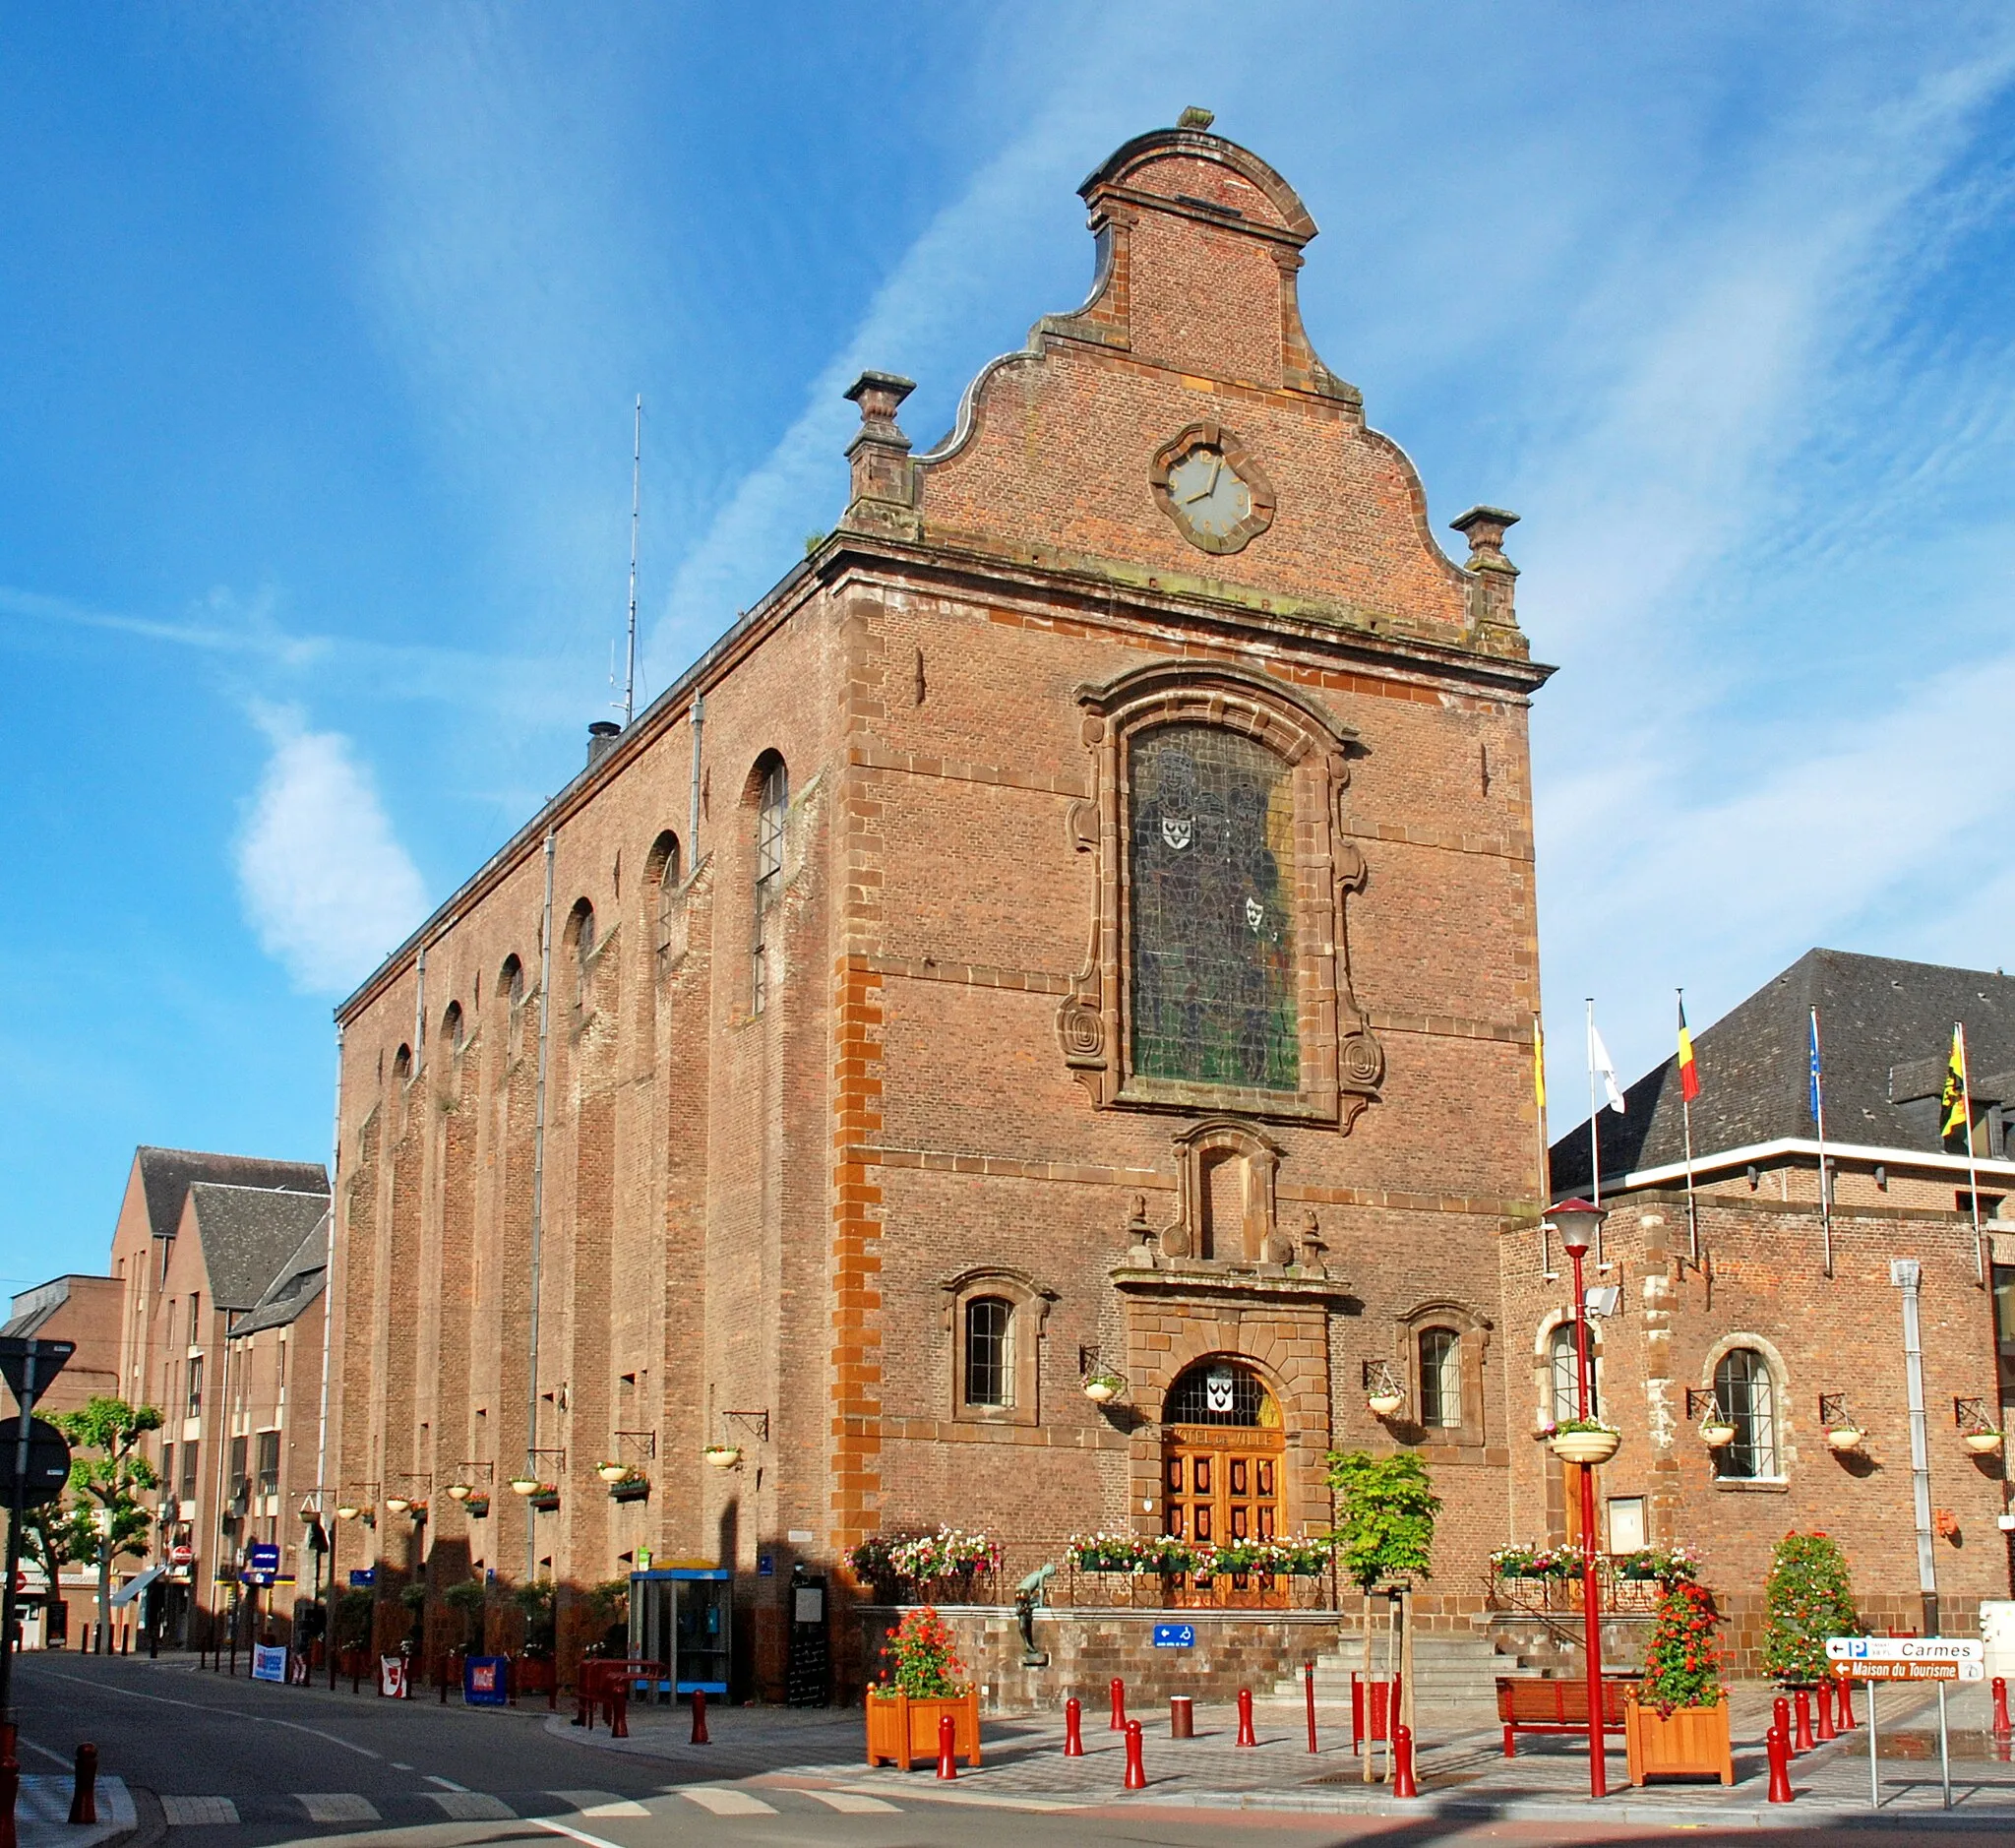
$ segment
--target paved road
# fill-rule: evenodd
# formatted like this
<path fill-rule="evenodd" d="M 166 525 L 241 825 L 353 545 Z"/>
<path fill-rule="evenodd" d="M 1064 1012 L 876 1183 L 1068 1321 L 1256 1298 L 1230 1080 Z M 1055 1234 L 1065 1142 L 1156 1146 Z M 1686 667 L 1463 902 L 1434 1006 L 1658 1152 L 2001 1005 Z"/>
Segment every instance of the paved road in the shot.
<path fill-rule="evenodd" d="M 17 1686 L 29 1770 L 49 1771 L 87 1738 L 99 1745 L 104 1768 L 134 1788 L 142 1820 L 141 1848 L 264 1848 L 273 1843 L 403 1844 L 405 1848 L 468 1848 L 487 1843 L 580 1843 L 584 1848 L 738 1848 L 738 1844 L 885 1844 L 892 1848 L 973 1844 L 982 1848 L 1073 1848 L 1080 1843 L 1167 1844 L 1169 1848 L 1225 1848 L 1235 1843 L 1419 1845 L 1674 1839 L 1666 1830 L 1601 1822 L 1320 1817 L 1097 1804 L 1061 1810 L 975 1788 L 939 1786 L 923 1772 L 863 1792 L 856 1716 L 797 1716 L 790 1778 L 764 1776 L 760 1754 L 735 1746 L 736 1713 L 719 1715 L 723 1751 L 700 1769 L 602 1749 L 548 1727 L 545 1707 L 477 1711 L 236 1682 L 181 1663 L 59 1655 L 17 1657 Z M 1711 1824 L 1687 1829 L 1689 1843 L 1796 1841 L 1816 1848 L 1829 1833 L 1809 1829 L 1722 1831 Z"/>

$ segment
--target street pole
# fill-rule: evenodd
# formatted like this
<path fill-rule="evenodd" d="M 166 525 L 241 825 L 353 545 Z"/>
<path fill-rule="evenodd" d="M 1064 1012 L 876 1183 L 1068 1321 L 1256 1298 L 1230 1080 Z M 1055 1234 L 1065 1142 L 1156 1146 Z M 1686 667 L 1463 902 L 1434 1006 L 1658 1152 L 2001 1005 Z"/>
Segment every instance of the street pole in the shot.
<path fill-rule="evenodd" d="M 1607 1795 L 1602 1701 L 1602 1673 L 1599 1587 L 1596 1561 L 1596 1516 L 1593 1465 L 1579 1465 L 1583 1569 L 1584 1638 L 1587 1681 L 1591 1798 L 1601 1798 Z M 1590 1377 L 1583 1263 L 1585 1249 L 1577 1243 L 1568 1246 L 1573 1268 L 1577 1380 L 1577 1417 L 1590 1419 Z"/>
<path fill-rule="evenodd" d="M 30 1342 L 21 1388 L 16 1393 L 20 1414 L 14 1474 L 15 1492 L 10 1508 L 6 1549 L 4 1596 L 0 1596 L 0 1724 L 7 1726 L 11 1745 L 14 1714 L 11 1699 L 11 1680 L 18 1615 L 17 1584 L 20 1572 L 22 1528 L 27 1512 L 27 1493 L 33 1407 L 37 1396 L 37 1356 L 34 1343 Z M 57 1574 L 51 1561 L 49 1575 L 52 1596 L 57 1585 Z M 3 1756 L 11 1759 L 14 1755 L 10 1749 Z"/>

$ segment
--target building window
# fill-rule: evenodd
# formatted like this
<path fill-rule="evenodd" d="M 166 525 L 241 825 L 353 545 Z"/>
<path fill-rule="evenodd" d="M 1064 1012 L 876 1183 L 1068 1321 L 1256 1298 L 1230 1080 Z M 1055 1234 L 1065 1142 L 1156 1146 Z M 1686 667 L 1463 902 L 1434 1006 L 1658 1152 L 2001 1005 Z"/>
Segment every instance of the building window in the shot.
<path fill-rule="evenodd" d="M 1279 756 L 1250 737 L 1209 724 L 1174 724 L 1143 731 L 1128 753 L 1131 807 L 1129 853 L 1132 1068 L 1144 1077 L 1294 1094 L 1300 1086 L 1299 1000 L 1295 955 L 1295 803 L 1292 773 Z"/>
<path fill-rule="evenodd" d="M 1579 1416 L 1576 1368 L 1577 1350 L 1575 1324 L 1570 1321 L 1556 1325 L 1549 1338 L 1550 1410 L 1552 1423 L 1557 1424 Z M 1600 1417 L 1600 1362 L 1590 1339 L 1589 1417 Z"/>
<path fill-rule="evenodd" d="M 280 1432 L 275 1429 L 257 1433 L 256 1455 L 256 1494 L 262 1498 L 276 1496 L 278 1492 L 279 1478 Z"/>
<path fill-rule="evenodd" d="M 443 1016 L 442 1035 L 452 1058 L 459 1059 L 463 1051 L 466 1037 L 465 1019 L 462 1008 L 458 1002 L 451 1002 Z"/>
<path fill-rule="evenodd" d="M 782 760 L 771 755 L 760 766 L 755 846 L 754 913 L 752 939 L 751 1012 L 759 1015 L 764 1010 L 768 998 L 771 916 L 781 895 L 788 798 L 787 775 Z"/>
<path fill-rule="evenodd" d="M 203 1390 L 204 1358 L 201 1354 L 190 1356 L 187 1362 L 187 1386 L 185 1411 L 186 1418 L 193 1420 L 201 1417 Z"/>
<path fill-rule="evenodd" d="M 200 1459 L 199 1447 L 195 1442 L 183 1444 L 181 1455 L 181 1471 L 178 1497 L 182 1517 L 186 1519 L 193 1516 L 197 1491 L 198 1467 Z"/>
<path fill-rule="evenodd" d="M 567 928 L 574 955 L 577 987 L 576 1004 L 583 1013 L 591 1007 L 593 963 L 596 935 L 593 907 L 584 897 L 574 905 Z"/>
<path fill-rule="evenodd" d="M 1164 1422 L 1170 1425 L 1248 1427 L 1275 1427 L 1280 1423 L 1278 1410 L 1260 1379 L 1250 1369 L 1229 1361 L 1211 1361 L 1191 1369 L 1176 1384 L 1165 1401 Z"/>
<path fill-rule="evenodd" d="M 1995 1313 L 1995 1324 L 1998 1342 L 2004 1353 L 2015 1351 L 2015 1266 L 1995 1265 L 1992 1270 L 1992 1285 Z"/>
<path fill-rule="evenodd" d="M 1420 1415 L 1423 1426 L 1443 1428 L 1459 1426 L 1463 1421 L 1461 1344 L 1458 1331 L 1445 1327 L 1432 1327 L 1422 1331 L 1419 1337 Z"/>
<path fill-rule="evenodd" d="M 506 1035 L 506 1052 L 508 1061 L 515 1063 L 522 1056 L 523 1046 L 525 984 L 522 963 L 515 954 L 506 959 L 500 971 L 497 991 L 507 1009 Z"/>
<path fill-rule="evenodd" d="M 159 1474 L 159 1492 L 162 1499 L 170 1502 L 174 1499 L 176 1477 L 175 1472 L 176 1446 L 171 1442 L 163 1442 Z"/>
<path fill-rule="evenodd" d="M 248 1439 L 242 1435 L 230 1439 L 227 1477 L 230 1494 L 230 1510 L 233 1516 L 243 1516 L 248 1510 L 251 1484 L 247 1470 L 248 1458 Z"/>
<path fill-rule="evenodd" d="M 1013 1305 L 1001 1297 L 984 1296 L 971 1299 L 964 1306 L 964 1400 L 969 1406 L 1008 1408 L 1014 1404 L 1012 1338 Z"/>
<path fill-rule="evenodd" d="M 1733 1479 L 1775 1479 L 1781 1475 L 1773 1379 L 1763 1355 L 1753 1348 L 1734 1348 L 1722 1357 L 1715 1369 L 1714 1389 L 1717 1402 L 1737 1433 L 1733 1441 L 1716 1453 L 1720 1475 Z"/>
<path fill-rule="evenodd" d="M 669 954 L 673 943 L 680 899 L 681 858 L 678 837 L 670 831 L 665 831 L 655 839 L 646 866 L 646 894 L 655 909 L 654 947 L 662 957 Z"/>

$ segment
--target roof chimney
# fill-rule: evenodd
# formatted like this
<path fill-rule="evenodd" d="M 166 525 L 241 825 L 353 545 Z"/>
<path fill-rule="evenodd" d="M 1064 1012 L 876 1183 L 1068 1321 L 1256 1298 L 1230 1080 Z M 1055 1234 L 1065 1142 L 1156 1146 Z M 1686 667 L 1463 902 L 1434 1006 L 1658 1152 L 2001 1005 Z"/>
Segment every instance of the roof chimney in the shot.
<path fill-rule="evenodd" d="M 589 723 L 586 753 L 586 766 L 591 768 L 613 749 L 623 728 L 612 720 L 602 720 Z"/>

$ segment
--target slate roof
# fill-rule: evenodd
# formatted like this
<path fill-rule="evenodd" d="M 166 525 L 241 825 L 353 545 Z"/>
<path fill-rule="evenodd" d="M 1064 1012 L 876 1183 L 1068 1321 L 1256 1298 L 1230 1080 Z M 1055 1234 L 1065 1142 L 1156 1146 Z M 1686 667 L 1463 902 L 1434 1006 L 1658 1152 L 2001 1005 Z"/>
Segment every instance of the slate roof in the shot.
<path fill-rule="evenodd" d="M 1939 1151 L 1937 1105 L 1955 1021 L 1965 1024 L 1974 1106 L 2015 1101 L 2015 979 L 1999 974 L 1814 949 L 1693 1038 L 1702 1092 L 1691 1109 L 1695 1162 L 1720 1151 L 1772 1140 L 1814 1138 L 1807 1074 L 1809 1009 L 1819 1009 L 1827 1140 L 1902 1151 Z M 1625 1114 L 1598 1111 L 1604 1183 L 1629 1172 L 1682 1161 L 1685 1153 L 1676 1053 L 1625 1089 Z M 1553 1197 L 1586 1193 L 1591 1180 L 1586 1118 L 1552 1144 Z M 2015 1149 L 1987 1147 L 1983 1140 L 1975 1144 L 1981 1157 L 2010 1158 Z"/>
<path fill-rule="evenodd" d="M 291 1324 L 321 1295 L 327 1276 L 329 1223 L 326 1198 L 322 1212 L 313 1229 L 287 1259 L 250 1314 L 232 1324 L 232 1335 L 243 1335 Z"/>
<path fill-rule="evenodd" d="M 142 1146 L 136 1150 L 153 1236 L 166 1239 L 176 1235 L 189 1186 L 200 1181 L 254 1188 L 328 1193 L 328 1179 L 323 1165 L 200 1151 Z"/>
<path fill-rule="evenodd" d="M 289 1263 L 326 1219 L 330 1202 L 327 1190 L 311 1193 L 195 1182 L 188 1188 L 188 1207 L 195 1217 L 213 1299 L 219 1309 L 247 1312 L 260 1305 Z"/>

